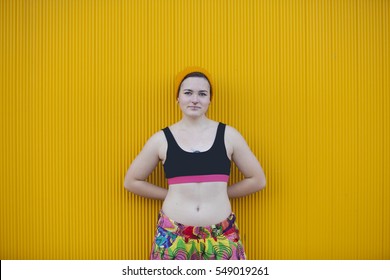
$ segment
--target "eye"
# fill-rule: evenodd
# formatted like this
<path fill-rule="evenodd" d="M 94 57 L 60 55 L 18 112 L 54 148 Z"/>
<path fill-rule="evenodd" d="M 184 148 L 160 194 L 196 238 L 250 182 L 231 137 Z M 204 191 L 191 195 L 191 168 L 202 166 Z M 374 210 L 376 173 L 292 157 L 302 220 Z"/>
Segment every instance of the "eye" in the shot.
<path fill-rule="evenodd" d="M 190 91 L 186 91 L 185 90 L 184 94 L 188 95 L 192 93 Z"/>
<path fill-rule="evenodd" d="M 204 92 L 200 92 L 199 95 L 202 96 L 206 96 L 208 95 Z"/>

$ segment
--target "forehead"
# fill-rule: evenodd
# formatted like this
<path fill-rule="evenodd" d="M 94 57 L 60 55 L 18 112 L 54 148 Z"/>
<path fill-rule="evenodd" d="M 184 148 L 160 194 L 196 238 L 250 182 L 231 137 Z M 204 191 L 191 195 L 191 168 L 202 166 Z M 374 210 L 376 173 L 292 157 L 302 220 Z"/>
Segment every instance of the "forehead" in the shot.
<path fill-rule="evenodd" d="M 205 78 L 199 77 L 188 77 L 182 82 L 181 87 L 183 89 L 202 89 L 209 90 L 210 88 L 210 86 L 208 82 Z"/>

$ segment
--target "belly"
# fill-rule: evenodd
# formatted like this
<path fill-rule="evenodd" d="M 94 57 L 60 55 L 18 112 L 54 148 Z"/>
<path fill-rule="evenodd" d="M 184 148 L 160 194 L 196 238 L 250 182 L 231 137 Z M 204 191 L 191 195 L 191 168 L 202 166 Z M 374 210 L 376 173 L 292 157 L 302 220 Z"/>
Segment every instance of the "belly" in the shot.
<path fill-rule="evenodd" d="M 227 192 L 227 183 L 221 182 L 214 182 L 210 183 L 192 183 L 171 185 L 163 204 L 162 209 L 166 215 L 175 221 L 186 225 L 201 226 L 216 224 L 227 218 L 231 212 L 231 207 Z"/>

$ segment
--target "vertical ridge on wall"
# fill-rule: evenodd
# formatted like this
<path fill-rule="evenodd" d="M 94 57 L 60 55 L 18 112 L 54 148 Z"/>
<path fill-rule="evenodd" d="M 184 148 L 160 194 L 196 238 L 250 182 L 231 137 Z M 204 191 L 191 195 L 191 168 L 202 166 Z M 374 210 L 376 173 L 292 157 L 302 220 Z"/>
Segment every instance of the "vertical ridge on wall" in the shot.
<path fill-rule="evenodd" d="M 390 82 L 389 34 L 389 1 L 374 0 L 344 1 L 285 1 L 225 1 L 219 0 L 147 1 L 76 1 L 14 1 L 0 1 L 0 122 L 3 134 L 1 138 L 0 259 L 148 259 L 161 202 L 140 197 L 126 191 L 122 183 L 128 167 L 151 135 L 181 119 L 181 111 L 176 103 L 173 83 L 176 73 L 191 65 L 202 66 L 211 72 L 215 82 L 214 95 L 207 117 L 235 127 L 244 137 L 266 173 L 267 185 L 261 192 L 245 197 L 231 200 L 247 255 L 251 259 L 390 259 L 390 244 L 389 135 Z M 168 189 L 160 162 L 147 181 Z M 236 165 L 232 164 L 229 186 L 243 178 Z"/>
<path fill-rule="evenodd" d="M 385 207 L 384 212 L 383 218 L 382 222 L 384 226 L 383 231 L 383 258 L 386 259 L 390 258 L 389 256 L 390 248 L 390 239 L 385 237 L 390 233 L 390 225 L 388 222 L 390 219 L 390 207 L 388 202 L 390 198 L 390 189 L 387 187 L 390 181 L 390 173 L 386 171 L 390 169 L 390 146 L 385 144 L 390 142 L 389 132 L 390 122 L 389 124 L 390 116 L 390 112 L 389 108 L 390 104 L 390 99 L 388 94 L 384 94 L 383 110 L 384 114 L 383 130 L 384 134 L 383 143 L 384 143 L 383 160 L 384 158 L 383 171 L 383 186 L 384 194 L 383 192 L 382 202 Z M 383 31 L 383 42 L 384 42 L 382 50 L 383 50 L 383 70 L 382 74 L 383 80 L 383 87 L 382 89 L 384 93 L 387 92 L 390 87 L 390 79 L 387 78 L 390 77 L 390 70 L 388 62 L 390 61 L 389 52 L 386 50 L 390 49 L 390 3 L 385 1 L 383 9 L 383 25 L 382 23 Z"/>

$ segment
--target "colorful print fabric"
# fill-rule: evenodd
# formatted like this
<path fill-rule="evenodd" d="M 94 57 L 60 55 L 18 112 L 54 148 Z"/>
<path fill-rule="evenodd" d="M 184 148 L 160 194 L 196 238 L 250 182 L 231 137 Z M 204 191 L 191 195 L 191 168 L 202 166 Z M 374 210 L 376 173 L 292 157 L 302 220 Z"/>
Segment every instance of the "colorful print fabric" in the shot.
<path fill-rule="evenodd" d="M 155 237 L 150 256 L 150 260 L 239 260 L 246 259 L 246 257 L 242 243 L 239 237 L 239 230 L 236 221 L 236 215 L 233 213 L 225 220 L 218 224 L 204 227 L 198 226 L 187 226 L 174 221 L 164 214 L 162 209 L 159 214 L 157 227 Z"/>

